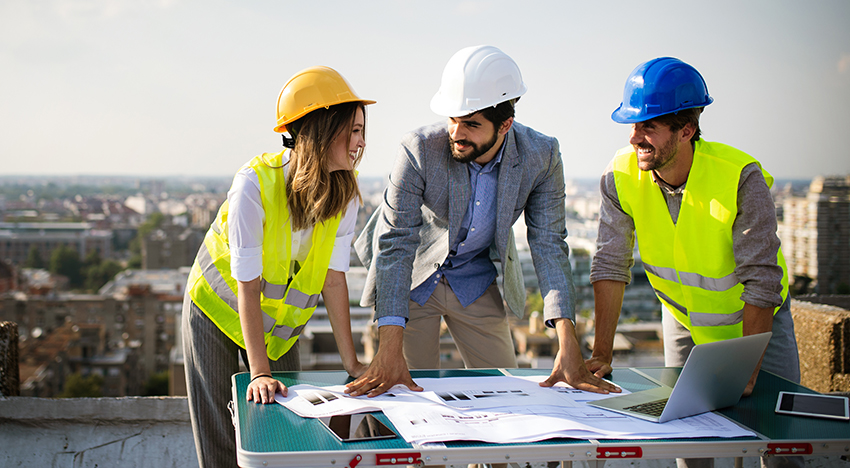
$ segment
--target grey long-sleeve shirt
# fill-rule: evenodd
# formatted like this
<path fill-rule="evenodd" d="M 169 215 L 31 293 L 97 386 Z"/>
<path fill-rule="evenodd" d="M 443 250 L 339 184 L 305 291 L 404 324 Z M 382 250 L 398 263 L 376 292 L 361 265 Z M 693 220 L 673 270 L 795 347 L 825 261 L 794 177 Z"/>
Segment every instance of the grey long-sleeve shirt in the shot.
<path fill-rule="evenodd" d="M 741 298 L 745 303 L 764 308 L 778 307 L 782 303 L 781 292 L 782 269 L 776 262 L 780 241 L 777 235 L 777 223 L 772 197 L 761 170 L 756 163 L 751 163 L 742 169 L 738 187 L 738 212 L 733 225 L 733 253 L 736 265 L 735 273 L 744 288 Z M 612 168 L 610 164 L 600 180 L 601 203 L 597 250 L 592 262 L 590 277 L 591 283 L 602 280 L 613 280 L 627 283 L 631 282 L 630 267 L 634 264 L 633 253 L 635 238 L 635 227 L 633 219 L 622 210 L 616 188 Z M 677 222 L 685 186 L 671 187 L 653 173 L 654 179 L 665 198 L 673 223 Z"/>

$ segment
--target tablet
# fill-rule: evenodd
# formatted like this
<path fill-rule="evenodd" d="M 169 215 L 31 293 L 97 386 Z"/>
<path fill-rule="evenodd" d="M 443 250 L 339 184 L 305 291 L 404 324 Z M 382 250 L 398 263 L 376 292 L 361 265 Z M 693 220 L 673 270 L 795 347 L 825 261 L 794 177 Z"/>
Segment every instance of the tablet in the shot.
<path fill-rule="evenodd" d="M 850 419 L 850 413 L 847 397 L 816 394 L 809 394 L 781 391 L 779 394 L 775 411 L 776 413 L 844 420 Z"/>
<path fill-rule="evenodd" d="M 360 413 L 362 414 L 343 415 L 319 418 L 320 422 L 334 434 L 336 438 L 344 442 L 365 441 L 371 440 L 392 438 L 396 437 L 396 433 L 371 414 L 367 413 Z"/>

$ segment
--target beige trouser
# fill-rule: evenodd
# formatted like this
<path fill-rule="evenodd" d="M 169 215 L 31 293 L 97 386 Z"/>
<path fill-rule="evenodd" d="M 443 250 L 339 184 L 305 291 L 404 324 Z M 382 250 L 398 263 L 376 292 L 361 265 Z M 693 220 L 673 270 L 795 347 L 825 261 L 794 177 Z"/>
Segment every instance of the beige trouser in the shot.
<path fill-rule="evenodd" d="M 504 305 L 496 283 L 492 284 L 479 299 L 465 308 L 460 303 L 448 283 L 443 279 L 438 285 L 427 302 L 422 306 L 410 300 L 409 317 L 404 333 L 404 356 L 410 369 L 440 369 L 439 341 L 441 318 L 445 320 L 446 324 L 461 355 L 466 368 L 513 368 L 517 366 L 514 347 Z"/>
<path fill-rule="evenodd" d="M 409 369 L 440 369 L 440 359 L 439 344 L 441 319 L 444 319 L 464 362 L 465 368 L 517 368 L 515 351 L 508 321 L 500 293 L 495 281 L 480 298 L 465 308 L 461 305 L 444 276 L 426 303 L 422 306 L 410 300 L 409 311 L 409 318 L 404 331 L 404 355 Z M 505 468 L 507 464 L 492 464 L 493 468 Z M 470 468 L 479 466 L 471 463 Z"/>

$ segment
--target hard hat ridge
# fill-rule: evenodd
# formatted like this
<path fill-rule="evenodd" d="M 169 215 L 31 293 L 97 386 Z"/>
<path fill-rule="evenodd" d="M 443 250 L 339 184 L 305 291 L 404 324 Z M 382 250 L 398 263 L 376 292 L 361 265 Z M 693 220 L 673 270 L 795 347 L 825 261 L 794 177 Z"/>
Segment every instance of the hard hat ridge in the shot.
<path fill-rule="evenodd" d="M 277 103 L 277 124 L 274 128 L 275 132 L 281 133 L 287 131 L 286 126 L 318 108 L 327 108 L 331 106 L 348 102 L 360 102 L 364 105 L 373 104 L 377 101 L 363 99 L 358 96 L 345 78 L 335 70 L 329 67 L 321 66 L 306 68 L 292 76 L 282 88 Z"/>
<path fill-rule="evenodd" d="M 612 114 L 612 119 L 619 123 L 633 123 L 645 121 L 666 114 L 673 113 L 690 108 L 707 106 L 713 102 L 708 92 L 707 86 L 701 74 L 693 67 L 678 59 L 670 57 L 661 57 L 640 64 L 631 73 L 626 81 L 621 104 Z"/>
<path fill-rule="evenodd" d="M 431 110 L 438 114 L 449 117 L 457 117 L 467 115 L 488 107 L 493 107 L 503 102 L 516 99 L 527 91 L 518 66 L 509 56 L 494 46 L 481 45 L 461 49 L 450 58 L 443 71 L 440 88 L 431 100 Z"/>

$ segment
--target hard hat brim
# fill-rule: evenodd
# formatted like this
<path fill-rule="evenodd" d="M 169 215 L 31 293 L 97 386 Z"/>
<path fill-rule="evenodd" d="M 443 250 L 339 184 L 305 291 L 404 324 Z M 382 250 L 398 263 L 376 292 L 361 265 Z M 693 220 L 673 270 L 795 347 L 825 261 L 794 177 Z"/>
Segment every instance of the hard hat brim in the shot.
<path fill-rule="evenodd" d="M 274 128 L 274 131 L 278 133 L 282 133 L 286 131 L 286 125 L 290 124 L 294 122 L 315 110 L 319 108 L 317 107 L 315 108 L 308 109 L 303 112 L 296 115 L 291 118 L 287 119 L 284 123 L 281 123 Z M 340 104 L 351 102 L 361 102 L 364 106 L 374 104 L 378 101 L 371 100 L 355 99 L 350 100 L 342 100 L 326 106 L 320 106 L 323 107 L 329 107 Z"/>
<path fill-rule="evenodd" d="M 617 123 L 626 124 L 644 122 L 663 115 L 673 114 L 686 109 L 709 106 L 714 100 L 712 97 L 707 97 L 706 102 L 693 105 L 682 106 L 672 111 L 660 113 L 654 113 L 647 111 L 642 111 L 642 109 L 638 109 L 627 107 L 622 104 L 611 114 L 611 119 Z"/>
<path fill-rule="evenodd" d="M 447 97 L 439 91 L 433 96 L 430 102 L 430 108 L 435 114 L 446 117 L 460 117 L 472 114 L 489 107 L 494 107 L 504 102 L 521 97 L 527 92 L 527 86 L 522 82 L 522 88 L 515 93 L 505 95 L 503 99 L 495 103 L 489 103 L 478 106 L 458 106 L 458 100 Z"/>

